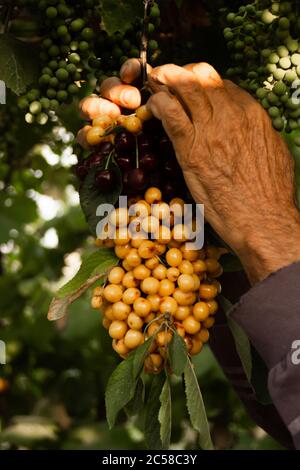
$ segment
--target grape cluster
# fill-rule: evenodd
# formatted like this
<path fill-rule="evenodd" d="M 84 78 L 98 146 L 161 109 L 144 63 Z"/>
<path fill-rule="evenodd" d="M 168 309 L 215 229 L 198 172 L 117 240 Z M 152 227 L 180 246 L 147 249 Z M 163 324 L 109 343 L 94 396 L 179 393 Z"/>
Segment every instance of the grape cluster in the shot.
<path fill-rule="evenodd" d="M 62 103 L 70 103 L 79 92 L 82 82 L 87 83 L 97 90 L 103 80 L 108 76 L 118 75 L 118 71 L 120 67 L 128 57 L 139 57 L 139 47 L 141 24 L 140 20 L 135 22 L 125 34 L 117 33 L 110 35 L 103 30 L 101 24 L 101 0 L 85 0 L 81 2 L 74 2 L 70 0 L 17 0 L 17 7 L 28 9 L 33 16 L 37 16 L 38 21 L 41 26 L 40 61 L 40 76 L 35 86 L 19 99 L 19 107 L 26 112 L 25 118 L 28 123 L 36 122 L 44 125 L 48 120 L 50 111 L 56 111 Z M 158 44 L 153 35 L 160 21 L 159 7 L 155 3 L 150 12 L 152 22 L 149 25 L 149 33 L 150 37 L 148 50 L 150 59 L 155 59 L 159 52 Z"/>
<path fill-rule="evenodd" d="M 278 131 L 290 132 L 300 128 L 300 102 L 298 96 L 300 72 L 300 28 L 299 5 L 298 1 L 276 1 L 266 0 L 241 6 L 236 12 L 227 12 L 226 17 L 227 26 L 224 30 L 224 36 L 231 55 L 232 65 L 227 71 L 227 76 L 235 81 L 242 87 L 253 94 L 267 111 L 272 119 L 273 125 Z"/>
<path fill-rule="evenodd" d="M 153 185 L 157 186 L 162 190 L 164 198 L 167 201 L 176 196 L 185 196 L 189 194 L 184 181 L 181 169 L 177 162 L 173 146 L 164 131 L 159 121 L 153 118 L 146 105 L 142 105 L 134 114 L 126 116 L 122 115 L 114 119 L 108 116 L 99 115 L 94 118 L 90 125 L 85 126 L 79 134 L 78 138 L 82 145 L 94 151 L 85 158 L 81 158 L 75 169 L 77 175 L 83 182 L 91 168 L 99 168 L 94 181 L 100 192 L 111 192 L 116 182 L 117 176 L 115 170 L 109 167 L 109 163 L 113 160 L 119 167 L 122 173 L 123 190 L 125 194 L 139 194 L 147 187 Z"/>
<path fill-rule="evenodd" d="M 224 250 L 211 246 L 200 250 L 190 246 L 189 241 L 193 237 L 191 228 L 194 224 L 183 223 L 184 206 L 185 202 L 179 198 L 174 198 L 168 204 L 162 200 L 162 193 L 157 187 L 151 187 L 146 190 L 143 199 L 137 199 L 134 204 L 129 199 L 127 207 L 117 208 L 111 213 L 107 224 L 96 242 L 97 246 L 113 247 L 116 255 L 120 261 L 119 265 L 111 269 L 105 286 L 94 288 L 91 306 L 103 312 L 103 324 L 112 339 L 113 349 L 124 359 L 130 351 L 141 345 L 148 338 L 154 335 L 154 340 L 149 354 L 145 361 L 145 370 L 150 373 L 158 373 L 164 366 L 167 356 L 168 347 L 175 331 L 184 339 L 189 354 L 193 355 L 198 354 L 209 337 L 209 330 L 215 322 L 214 316 L 218 309 L 218 305 L 215 299 L 222 289 L 216 278 L 221 277 L 223 270 L 218 260 Z"/>

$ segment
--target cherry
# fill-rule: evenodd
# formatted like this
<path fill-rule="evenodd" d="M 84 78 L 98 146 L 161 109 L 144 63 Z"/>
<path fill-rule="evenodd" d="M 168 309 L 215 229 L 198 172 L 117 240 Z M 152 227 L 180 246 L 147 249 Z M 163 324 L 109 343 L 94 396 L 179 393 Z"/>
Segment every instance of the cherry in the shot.
<path fill-rule="evenodd" d="M 168 158 L 164 163 L 164 168 L 165 172 L 168 177 L 177 178 L 178 178 L 182 175 L 182 171 L 176 159 L 174 159 Z"/>
<path fill-rule="evenodd" d="M 132 169 L 132 162 L 130 157 L 125 157 L 125 156 L 123 157 L 119 157 L 117 158 L 117 162 L 120 168 L 124 171 L 126 171 Z"/>
<path fill-rule="evenodd" d="M 90 168 L 102 165 L 105 160 L 105 155 L 97 152 L 93 153 L 88 157 L 88 158 L 86 163 L 88 167 L 89 168 Z"/>
<path fill-rule="evenodd" d="M 146 174 L 144 170 L 140 168 L 134 168 L 136 169 L 129 170 L 124 176 L 124 182 L 128 187 L 130 190 L 139 191 L 144 190 L 147 184 L 147 179 Z"/>
<path fill-rule="evenodd" d="M 156 170 L 158 166 L 158 162 L 157 158 L 154 154 L 150 153 L 149 153 L 147 154 L 146 154 L 140 158 L 139 163 L 141 168 L 147 171 L 152 171 Z"/>
<path fill-rule="evenodd" d="M 144 134 L 142 134 L 138 136 L 138 143 L 139 155 L 142 156 L 150 152 L 152 147 L 152 146 L 150 141 L 148 137 Z"/>
<path fill-rule="evenodd" d="M 178 192 L 177 192 L 175 187 L 174 186 L 171 182 L 167 181 L 168 182 L 165 182 L 162 189 L 163 195 L 163 199 L 167 201 L 168 201 L 176 196 L 176 191 L 178 197 Z"/>
<path fill-rule="evenodd" d="M 135 140 L 134 136 L 130 133 L 126 131 L 121 131 L 116 135 L 115 140 L 115 149 L 118 155 L 122 156 L 125 154 L 129 154 L 135 150 Z"/>
<path fill-rule="evenodd" d="M 108 141 L 103 141 L 105 142 L 101 142 L 96 148 L 97 153 L 104 155 L 109 155 L 113 149 L 113 145 L 112 143 Z"/>
<path fill-rule="evenodd" d="M 168 135 L 163 135 L 159 140 L 158 146 L 161 153 L 164 158 L 173 158 L 175 157 L 176 158 L 174 149 L 172 144 L 170 140 L 167 136 Z"/>
<path fill-rule="evenodd" d="M 114 171 L 112 170 L 101 170 L 101 171 L 97 173 L 95 178 L 95 182 L 100 191 L 100 192 L 104 193 L 108 192 L 112 190 L 114 185 L 116 182 L 116 175 Z"/>
<path fill-rule="evenodd" d="M 82 181 L 85 179 L 88 173 L 88 169 L 84 162 L 80 161 L 75 167 L 75 173 L 78 178 Z"/>

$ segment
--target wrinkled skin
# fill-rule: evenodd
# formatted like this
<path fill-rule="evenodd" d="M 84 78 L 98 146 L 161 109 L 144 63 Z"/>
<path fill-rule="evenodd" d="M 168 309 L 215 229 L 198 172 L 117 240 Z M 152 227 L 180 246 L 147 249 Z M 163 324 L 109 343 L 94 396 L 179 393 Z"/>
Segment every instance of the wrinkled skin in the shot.
<path fill-rule="evenodd" d="M 204 204 L 206 218 L 220 236 L 240 258 L 250 279 L 253 284 L 265 278 L 272 272 L 300 259 L 300 214 L 296 206 L 293 163 L 289 150 L 279 133 L 274 130 L 268 114 L 250 95 L 229 81 L 223 81 L 216 71 L 207 63 L 189 65 L 183 68 L 170 64 L 153 69 L 149 68 L 149 84 L 153 93 L 147 105 L 156 118 L 160 119 L 173 144 L 187 184 L 196 202 Z M 101 97 L 108 99 L 106 113 L 111 105 L 112 115 L 116 105 L 134 110 L 140 101 L 139 91 L 130 85 L 140 74 L 139 60 L 131 59 L 121 67 L 121 80 L 111 78 L 104 81 L 101 87 Z M 84 115 L 88 115 L 87 106 Z"/>

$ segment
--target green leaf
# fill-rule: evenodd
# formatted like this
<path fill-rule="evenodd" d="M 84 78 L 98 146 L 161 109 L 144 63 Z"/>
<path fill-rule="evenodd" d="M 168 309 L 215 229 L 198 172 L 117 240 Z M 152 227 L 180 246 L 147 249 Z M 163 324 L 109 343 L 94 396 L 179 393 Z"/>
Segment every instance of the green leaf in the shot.
<path fill-rule="evenodd" d="M 133 369 L 134 353 L 128 355 L 126 359 L 122 361 L 114 371 L 110 377 L 106 388 L 105 395 L 106 411 L 107 419 L 110 429 L 114 426 L 116 418 L 121 409 L 127 405 L 134 396 L 137 382 L 133 375 Z"/>
<path fill-rule="evenodd" d="M 221 264 L 223 268 L 224 272 L 234 272 L 243 271 L 243 267 L 238 257 L 230 253 L 221 256 L 220 261 Z"/>
<path fill-rule="evenodd" d="M 129 29 L 136 18 L 142 16 L 143 8 L 143 4 L 142 0 L 139 1 L 135 0 L 102 0 L 102 17 L 106 31 L 110 34 L 112 34 L 118 31 L 122 33 Z"/>
<path fill-rule="evenodd" d="M 201 392 L 196 375 L 194 369 L 193 365 L 189 359 L 184 372 L 185 387 L 187 403 L 187 407 L 192 425 L 195 430 L 199 432 L 199 444 L 202 450 L 213 450 L 213 445 L 211 439 L 209 425 Z"/>
<path fill-rule="evenodd" d="M 176 332 L 174 334 L 168 350 L 169 357 L 171 368 L 173 373 L 178 376 L 182 375 L 186 366 L 187 358 L 187 351 L 186 346 L 181 336 Z"/>
<path fill-rule="evenodd" d="M 144 363 L 152 344 L 154 340 L 154 336 L 152 336 L 145 342 L 135 350 L 133 366 L 133 376 L 136 377 L 139 375 L 143 367 Z"/>
<path fill-rule="evenodd" d="M 9 35 L 3 33 L 0 37 L 0 55 L 1 59 L 0 80 L 4 81 L 7 87 L 11 89 L 15 94 L 19 95 L 25 92 L 27 87 L 37 79 L 37 60 L 38 55 L 36 46 L 17 40 Z"/>
<path fill-rule="evenodd" d="M 165 380 L 165 373 L 163 372 L 158 375 L 153 376 L 151 385 L 149 393 L 147 400 L 145 412 L 145 421 L 144 426 L 145 440 L 149 449 L 154 449 L 158 450 L 162 449 L 162 444 L 160 436 L 160 423 L 158 418 L 160 409 L 160 398 Z"/>
<path fill-rule="evenodd" d="M 73 278 L 64 286 L 57 292 L 57 297 L 62 298 L 72 294 L 82 287 L 84 283 L 90 279 L 90 278 L 100 274 L 104 276 L 110 268 L 117 264 L 118 260 L 113 251 L 113 250 L 106 248 L 102 248 L 96 251 L 95 251 L 85 258 L 82 263 L 79 270 Z"/>
<path fill-rule="evenodd" d="M 258 353 L 251 344 L 252 366 L 252 370 L 251 383 L 255 391 L 256 396 L 259 402 L 265 405 L 273 403 L 268 388 L 268 376 L 269 374 L 268 369 L 264 362 Z"/>
<path fill-rule="evenodd" d="M 138 380 L 134 396 L 130 402 L 126 405 L 125 410 L 128 416 L 134 416 L 139 414 L 143 408 L 144 404 L 145 394 L 145 385 L 141 377 Z"/>
<path fill-rule="evenodd" d="M 163 449 L 168 449 L 170 445 L 171 435 L 172 420 L 171 411 L 171 392 L 169 380 L 170 379 L 166 378 L 160 397 L 160 401 L 161 405 L 159 412 L 158 418 L 160 425 L 160 436 Z"/>
<path fill-rule="evenodd" d="M 88 288 L 89 288 L 97 281 L 105 276 L 110 268 L 116 265 L 118 261 L 112 250 L 105 248 L 101 248 L 88 256 L 83 262 L 79 270 L 73 279 L 72 279 L 58 291 L 57 296 L 52 301 L 49 307 L 48 314 L 48 320 L 53 321 L 58 320 L 66 315 L 69 307 L 72 303 L 84 294 Z"/>
<path fill-rule="evenodd" d="M 95 176 L 97 172 L 103 168 L 103 166 L 99 166 L 90 170 L 79 191 L 80 203 L 91 232 L 93 236 L 96 236 L 96 232 L 97 224 L 101 221 L 102 217 L 96 215 L 98 206 L 102 204 L 108 204 L 115 205 L 122 191 L 122 176 L 119 168 L 116 164 L 112 162 L 109 167 L 109 169 L 113 169 L 116 173 L 117 177 L 117 181 L 112 192 L 108 193 L 101 193 L 95 185 Z"/>
<path fill-rule="evenodd" d="M 222 308 L 226 314 L 229 327 L 233 336 L 235 344 L 237 351 L 242 363 L 247 378 L 251 383 L 252 370 L 252 366 L 251 345 L 249 340 L 247 336 L 239 325 L 230 317 L 230 313 L 232 308 L 231 302 L 223 296 L 220 296 L 219 301 Z"/>

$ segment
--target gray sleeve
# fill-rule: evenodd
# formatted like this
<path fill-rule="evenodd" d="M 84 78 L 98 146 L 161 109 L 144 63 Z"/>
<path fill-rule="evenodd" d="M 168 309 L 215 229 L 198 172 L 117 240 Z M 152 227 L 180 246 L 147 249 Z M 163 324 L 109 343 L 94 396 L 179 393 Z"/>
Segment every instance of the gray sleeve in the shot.
<path fill-rule="evenodd" d="M 300 262 L 291 265 L 273 274 L 250 290 L 233 308 L 231 315 L 247 334 L 269 369 L 268 385 L 273 402 L 291 434 L 296 448 L 300 450 Z"/>

